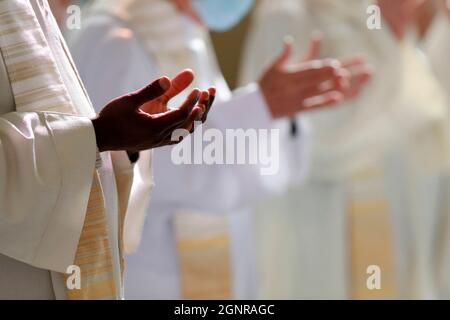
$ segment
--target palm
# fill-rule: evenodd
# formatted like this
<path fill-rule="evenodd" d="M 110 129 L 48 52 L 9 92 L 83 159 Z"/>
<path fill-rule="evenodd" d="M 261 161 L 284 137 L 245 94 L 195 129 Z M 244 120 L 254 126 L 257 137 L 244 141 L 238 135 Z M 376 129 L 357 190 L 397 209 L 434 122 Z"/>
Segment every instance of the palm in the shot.
<path fill-rule="evenodd" d="M 152 101 L 145 104 L 141 107 L 141 110 L 149 114 L 154 115 L 162 113 L 165 113 L 167 110 L 168 112 L 167 103 L 163 103 L 165 102 L 159 99 L 157 100 L 159 101 Z"/>
<path fill-rule="evenodd" d="M 185 70 L 177 75 L 172 80 L 172 85 L 170 89 L 162 96 L 158 98 L 143 105 L 140 109 L 146 113 L 154 115 L 162 113 L 168 111 L 168 102 L 174 97 L 178 95 L 187 88 L 194 81 L 194 76 L 191 70 Z"/>

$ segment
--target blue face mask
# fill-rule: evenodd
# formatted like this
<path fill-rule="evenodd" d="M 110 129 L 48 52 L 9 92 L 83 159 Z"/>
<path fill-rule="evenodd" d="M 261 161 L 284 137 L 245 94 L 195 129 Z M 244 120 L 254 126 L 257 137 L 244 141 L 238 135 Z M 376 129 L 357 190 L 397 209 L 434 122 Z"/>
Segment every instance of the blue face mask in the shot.
<path fill-rule="evenodd" d="M 250 10 L 253 4 L 253 0 L 194 0 L 193 4 L 203 21 L 211 30 L 221 32 L 226 31 L 238 24 L 241 20 Z"/>

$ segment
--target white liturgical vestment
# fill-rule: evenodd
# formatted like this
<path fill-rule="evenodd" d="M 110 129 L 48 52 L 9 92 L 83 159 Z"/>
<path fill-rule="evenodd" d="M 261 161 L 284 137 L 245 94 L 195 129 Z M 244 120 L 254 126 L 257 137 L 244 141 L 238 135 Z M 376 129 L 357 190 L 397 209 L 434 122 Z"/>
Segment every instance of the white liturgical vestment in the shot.
<path fill-rule="evenodd" d="M 450 14 L 447 12 L 440 12 L 435 18 L 422 44 L 425 53 L 437 77 L 447 96 L 447 104 L 450 111 L 450 65 L 449 61 L 450 43 Z M 450 233 L 447 227 L 443 229 L 447 232 L 442 237 L 441 249 L 438 256 L 440 263 L 436 273 L 440 275 L 438 286 L 441 297 L 447 299 L 450 297 L 450 277 L 447 272 L 450 266 Z M 450 188 L 450 179 L 445 179 L 445 186 L 447 189 L 447 195 Z M 443 223 L 446 227 L 449 223 Z"/>
<path fill-rule="evenodd" d="M 91 120 L 95 115 L 46 0 L 38 1 L 7 0 L 0 2 L 0 12 L 3 19 L 0 23 L 0 48 L 2 55 L 0 66 L 1 95 L 0 100 L 0 299 L 50 299 L 105 298 L 118 299 L 122 297 L 122 280 L 120 266 L 120 242 L 128 243 L 120 234 L 119 208 L 125 213 L 133 177 L 133 167 L 125 152 L 103 153 L 100 160 L 96 155 L 96 139 Z M 103 283 L 91 274 L 99 275 L 98 266 L 91 266 L 90 284 L 80 278 L 83 287 L 71 292 L 62 275 L 77 261 L 81 262 L 81 240 L 91 244 L 90 237 L 98 237 L 91 231 L 88 237 L 84 232 L 96 208 L 99 213 L 106 213 L 103 226 L 97 225 L 104 234 L 98 236 L 108 242 L 108 274 L 102 274 Z M 94 193 L 98 198 L 89 199 Z M 95 200 L 98 207 L 92 209 Z"/>
<path fill-rule="evenodd" d="M 410 40 L 396 41 L 384 19 L 382 28 L 372 30 L 367 27 L 367 8 L 375 1 L 355 0 L 338 1 L 332 0 L 261 0 L 255 12 L 242 65 L 242 84 L 252 81 L 260 75 L 263 66 L 275 56 L 283 35 L 293 36 L 298 55 L 306 49 L 312 32 L 318 30 L 324 33 L 321 58 L 348 59 L 360 54 L 365 56 L 374 69 L 373 78 L 361 96 L 339 108 L 306 115 L 312 126 L 312 142 L 311 169 L 306 185 L 265 203 L 260 210 L 257 235 L 259 273 L 263 298 L 409 298 L 432 298 L 440 296 L 436 284 L 440 282 L 440 275 L 434 271 L 441 263 L 439 253 L 443 226 L 447 212 L 445 208 L 446 199 L 442 182 L 448 171 L 449 157 L 447 110 L 443 93 L 425 60 Z M 382 290 L 368 290 L 366 282 L 371 266 L 380 267 L 383 279 Z M 277 239 L 275 244 L 267 239 Z"/>

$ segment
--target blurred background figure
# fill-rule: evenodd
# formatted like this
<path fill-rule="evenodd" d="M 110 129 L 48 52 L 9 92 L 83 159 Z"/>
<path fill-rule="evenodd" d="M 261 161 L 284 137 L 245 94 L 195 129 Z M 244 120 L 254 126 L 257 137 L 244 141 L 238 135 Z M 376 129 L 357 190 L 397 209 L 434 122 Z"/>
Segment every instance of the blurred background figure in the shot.
<path fill-rule="evenodd" d="M 62 33 L 66 36 L 71 33 L 73 29 L 68 28 L 68 24 L 72 24 L 70 23 L 75 21 L 73 20 L 68 21 L 71 15 L 76 14 L 81 14 L 83 6 L 89 1 L 87 0 L 52 0 L 48 1 L 53 14 L 57 23 L 60 28 Z"/>
<path fill-rule="evenodd" d="M 67 15 L 67 8 L 75 1 L 71 0 L 50 0 L 49 3 L 53 14 L 60 28 L 65 25 L 65 19 Z"/>
<path fill-rule="evenodd" d="M 450 64 L 448 61 L 450 50 L 450 1 L 441 0 L 431 1 L 432 7 L 430 8 L 424 8 L 424 9 L 419 16 L 419 28 L 425 24 L 420 21 L 428 21 L 422 29 L 422 45 L 439 80 L 444 88 L 446 93 L 450 96 Z M 427 19 L 422 17 L 432 17 Z"/>
<path fill-rule="evenodd" d="M 444 95 L 449 92 L 448 48 L 450 4 L 446 1 L 286 0 L 261 0 L 256 2 L 242 62 L 241 84 L 259 79 L 265 66 L 278 55 L 285 34 L 295 38 L 295 50 L 288 62 L 325 57 L 347 58 L 359 53 L 369 60 L 375 72 L 367 92 L 351 101 L 352 92 L 346 92 L 347 104 L 341 109 L 317 112 L 298 118 L 296 127 L 291 120 L 279 120 L 276 125 L 301 148 L 300 159 L 307 159 L 306 145 L 312 143 L 312 165 L 306 185 L 291 187 L 288 193 L 263 202 L 256 217 L 249 214 L 205 215 L 203 209 L 211 210 L 208 203 L 201 204 L 201 215 L 168 214 L 156 214 L 147 222 L 146 229 L 151 231 L 144 242 L 152 247 L 141 249 L 135 257 L 135 267 L 126 271 L 140 275 L 127 283 L 143 291 L 131 296 L 150 298 L 186 297 L 190 298 L 209 297 L 316 298 L 443 298 L 450 296 L 450 279 L 447 275 L 450 264 L 449 204 L 444 200 L 449 199 L 447 172 L 447 108 Z M 117 92 L 140 85 L 143 76 L 157 75 L 169 68 L 160 61 L 169 61 L 167 44 L 179 42 L 167 40 L 187 37 L 196 54 L 179 51 L 176 66 L 193 66 L 188 56 L 208 56 L 207 63 L 200 68 L 202 76 L 198 80 L 215 78 L 216 83 L 224 83 L 208 35 L 200 30 L 201 16 L 189 1 L 171 2 L 198 24 L 185 20 L 179 37 L 166 36 L 171 23 L 156 26 L 145 19 L 147 37 L 158 43 L 158 48 L 148 49 L 146 42 L 127 16 L 101 15 L 83 22 L 89 31 L 99 28 L 93 35 L 92 53 L 102 52 L 128 58 L 126 64 L 134 68 L 128 73 L 121 72 L 123 65 L 118 65 L 107 72 L 103 57 L 85 52 L 80 60 L 92 76 L 90 87 L 95 87 L 96 106 L 112 93 L 97 86 L 125 75 L 127 84 L 115 81 Z M 220 41 L 218 48 L 232 48 L 233 52 L 217 51 L 226 75 L 235 75 L 233 59 L 239 56 L 239 40 L 245 37 L 246 23 L 220 37 L 216 32 L 212 38 Z M 367 26 L 367 7 L 377 3 L 382 12 L 382 30 L 369 30 Z M 366 283 L 369 264 L 381 267 L 381 290 L 368 290 Z M 361 84 L 368 78 L 367 66 L 352 59 L 347 67 Z M 213 183 L 223 202 L 231 203 L 228 183 L 221 189 Z M 232 95 L 219 84 L 219 102 L 228 101 Z M 315 36 L 306 55 L 310 33 L 321 30 L 322 36 Z M 307 123 L 312 123 L 312 142 L 305 138 Z M 207 183 L 217 182 L 226 173 L 210 175 Z M 152 7 L 156 16 L 163 12 L 159 4 Z M 303 162 L 298 173 L 305 176 L 307 166 Z M 233 95 L 236 103 L 249 92 Z M 149 64 L 135 63 L 150 57 Z M 362 86 L 354 86 L 356 96 Z M 191 176 L 197 176 L 199 171 L 191 171 Z M 140 284 L 141 273 L 147 275 Z M 163 28 L 164 32 L 149 32 Z M 425 56 L 417 50 L 419 44 Z M 219 200 L 212 196 L 210 203 Z M 254 225 L 255 235 L 250 234 Z"/>
<path fill-rule="evenodd" d="M 419 27 L 425 25 L 421 21 L 429 21 L 422 30 L 422 47 L 429 60 L 434 71 L 444 90 L 447 95 L 447 106 L 450 111 L 450 65 L 449 61 L 450 45 L 450 1 L 440 0 L 431 1 L 427 8 L 422 8 L 426 11 L 419 12 Z M 450 299 L 450 278 L 447 274 L 450 269 L 450 233 L 448 232 L 441 236 L 441 250 L 438 257 L 440 263 L 435 273 L 440 275 L 438 283 L 440 297 Z M 450 178 L 445 181 L 446 192 L 443 196 L 448 196 L 450 188 Z M 447 227 L 450 222 L 447 215 L 447 220 L 441 224 Z M 432 19 L 423 19 L 424 16 L 432 17 Z"/>
<path fill-rule="evenodd" d="M 305 171 L 308 140 L 307 127 L 299 119 L 296 138 L 291 136 L 290 127 L 274 120 L 293 117 L 296 113 L 335 105 L 344 99 L 347 91 L 362 87 L 363 83 L 354 80 L 350 86 L 349 73 L 334 60 L 299 63 L 287 71 L 284 67 L 293 46 L 287 44 L 282 54 L 272 62 L 257 82 L 231 93 L 220 71 L 207 28 L 224 32 L 240 21 L 252 7 L 253 1 L 214 1 L 160 0 L 132 1 L 128 0 L 102 1 L 98 0 L 88 5 L 83 21 L 82 30 L 71 38 L 71 48 L 95 107 L 115 94 L 137 87 L 150 76 L 163 73 L 172 76 L 181 68 L 192 68 L 196 74 L 196 80 L 178 81 L 177 93 L 189 87 L 212 83 L 216 84 L 218 108 L 211 113 L 208 128 L 220 129 L 223 134 L 226 129 L 268 129 L 277 128 L 281 130 L 280 171 L 274 176 L 261 176 L 260 166 L 244 165 L 174 165 L 170 148 L 155 153 L 154 167 L 156 185 L 152 196 L 151 211 L 144 228 L 142 244 L 137 253 L 127 258 L 126 282 L 126 298 L 256 298 L 256 283 L 252 239 L 253 223 L 249 208 L 269 192 L 279 192 L 288 182 L 301 180 Z"/>
<path fill-rule="evenodd" d="M 443 266 L 441 256 L 447 230 L 443 230 L 448 224 L 447 192 L 445 184 L 449 163 L 449 138 L 448 115 L 444 92 L 427 64 L 417 49 L 415 37 L 411 36 L 418 8 L 424 2 L 413 0 L 382 0 L 376 1 L 354 0 L 339 1 L 331 0 L 261 0 L 255 11 L 242 64 L 242 84 L 259 78 L 263 66 L 276 56 L 282 37 L 287 34 L 294 37 L 298 53 L 306 44 L 312 31 L 320 30 L 324 36 L 320 57 L 336 57 L 344 60 L 350 55 L 360 53 L 370 62 L 375 72 L 366 92 L 342 108 L 305 115 L 313 127 L 311 169 L 307 184 L 290 190 L 286 195 L 264 202 L 258 213 L 256 237 L 261 297 L 267 298 L 441 298 L 439 285 L 448 275 L 436 272 Z M 369 290 L 367 283 L 371 266 L 378 266 L 381 272 L 381 290 Z M 380 11 L 382 16 L 380 29 L 370 30 L 367 20 Z M 448 33 L 443 31 L 444 42 L 448 44 Z M 449 52 L 442 50 L 443 57 Z"/>

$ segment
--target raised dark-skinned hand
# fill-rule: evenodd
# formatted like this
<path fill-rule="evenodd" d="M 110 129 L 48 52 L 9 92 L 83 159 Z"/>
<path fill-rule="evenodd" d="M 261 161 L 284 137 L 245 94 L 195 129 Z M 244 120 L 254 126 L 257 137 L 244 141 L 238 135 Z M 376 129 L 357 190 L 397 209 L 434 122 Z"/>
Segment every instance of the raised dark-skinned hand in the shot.
<path fill-rule="evenodd" d="M 159 99 L 172 89 L 173 81 L 165 76 L 155 81 L 149 85 L 137 91 L 113 100 L 99 113 L 98 117 L 92 120 L 97 140 L 97 146 L 100 152 L 107 151 L 126 151 L 132 153 L 173 144 L 180 141 L 171 141 L 172 133 L 178 129 L 193 128 L 194 121 L 204 119 L 212 104 L 208 91 L 201 92 L 197 89 L 192 90 L 185 101 L 180 107 L 168 110 L 165 104 L 168 102 L 167 98 Z M 151 103 L 155 109 L 162 110 L 154 113 L 145 112 L 142 107 Z"/>
<path fill-rule="evenodd" d="M 175 76 L 172 80 L 172 84 L 169 90 L 168 90 L 158 98 L 144 104 L 141 108 L 141 110 L 149 114 L 155 114 L 167 112 L 169 110 L 167 106 L 169 101 L 180 94 L 190 86 L 194 80 L 194 72 L 190 69 L 185 69 Z M 202 116 L 195 120 L 204 123 L 206 120 L 212 105 L 215 99 L 216 91 L 215 87 L 211 87 L 207 90 L 200 92 L 200 99 L 201 105 L 205 107 L 205 109 Z M 192 123 L 183 128 L 189 131 L 193 130 Z"/>

